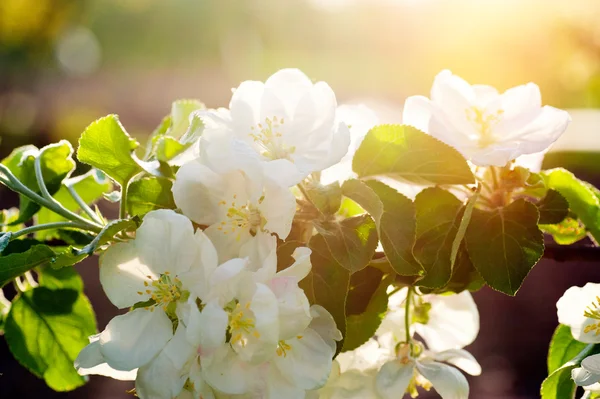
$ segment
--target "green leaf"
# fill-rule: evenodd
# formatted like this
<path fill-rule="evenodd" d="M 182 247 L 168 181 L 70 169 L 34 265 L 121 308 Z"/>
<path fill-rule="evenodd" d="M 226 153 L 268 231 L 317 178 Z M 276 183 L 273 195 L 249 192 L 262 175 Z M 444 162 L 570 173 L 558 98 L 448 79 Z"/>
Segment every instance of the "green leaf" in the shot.
<path fill-rule="evenodd" d="M 353 161 L 353 170 L 361 177 L 384 175 L 419 184 L 467 184 L 474 183 L 474 178 L 470 168 L 463 156 L 453 148 L 411 126 L 399 125 L 381 125 L 373 128 L 369 131 L 356 152 Z"/>
<path fill-rule="evenodd" d="M 559 223 L 565 219 L 569 212 L 569 203 L 558 191 L 551 189 L 547 191 L 546 196 L 537 204 L 540 215 L 539 224 L 555 224 Z"/>
<path fill-rule="evenodd" d="M 515 295 L 528 273 L 539 260 L 543 254 L 544 248 L 543 236 L 537 225 L 539 214 L 535 205 L 524 200 L 520 199 L 503 208 L 499 208 L 489 211 L 474 209 L 465 238 L 470 259 L 483 278 L 490 287 L 509 295 Z"/>
<path fill-rule="evenodd" d="M 400 275 L 417 275 L 423 272 L 422 268 L 413 256 L 412 250 L 415 239 L 415 208 L 413 202 L 392 188 L 378 181 L 363 182 L 358 180 L 347 180 L 342 187 L 343 195 L 355 201 L 371 215 L 375 221 L 379 237 L 385 253 L 393 269 Z"/>
<path fill-rule="evenodd" d="M 0 256 L 0 287 L 33 268 L 47 263 L 56 257 L 55 252 L 48 246 L 41 244 L 31 245 L 28 240 L 16 240 L 9 243 Z"/>
<path fill-rule="evenodd" d="M 346 331 L 342 351 L 349 351 L 357 348 L 363 344 L 373 336 L 377 330 L 387 311 L 388 303 L 388 296 L 386 290 L 393 281 L 394 275 L 389 275 L 381 281 L 373 294 L 367 301 L 367 305 L 365 311 L 359 314 L 348 315 L 346 321 Z"/>
<path fill-rule="evenodd" d="M 102 198 L 103 194 L 111 190 L 112 184 L 102 173 L 97 170 L 92 170 L 85 174 L 69 179 L 69 182 L 85 203 L 89 205 L 97 201 Z M 63 186 L 52 196 L 67 209 L 77 213 L 81 213 L 80 207 L 70 194 L 67 188 Z M 36 217 L 36 224 L 42 224 L 63 221 L 67 219 L 43 207 L 38 213 Z M 55 238 L 59 238 L 59 234 L 57 230 L 43 230 L 35 233 L 36 239 L 43 240 L 49 240 Z M 83 213 L 84 218 L 88 216 Z"/>
<path fill-rule="evenodd" d="M 168 136 L 164 136 L 159 139 L 156 146 L 156 159 L 162 162 L 167 162 L 172 159 L 186 150 L 189 146 L 182 144 L 176 139 L 172 137 Z"/>
<path fill-rule="evenodd" d="M 459 248 L 453 268 L 452 275 L 449 282 L 441 289 L 437 290 L 440 294 L 448 291 L 458 293 L 467 290 L 472 292 L 481 289 L 485 284 L 485 282 L 479 273 L 475 268 L 468 255 L 464 242 Z"/>
<path fill-rule="evenodd" d="M 583 223 L 594 238 L 596 242 L 600 242 L 600 200 L 585 182 L 578 179 L 570 172 L 564 169 L 559 168 L 550 170 L 544 172 L 547 186 L 559 192 L 568 201 L 571 211 L 574 212 Z"/>
<path fill-rule="evenodd" d="M 570 245 L 586 237 L 587 235 L 587 231 L 583 225 L 578 220 L 568 217 L 564 219 L 564 220 L 557 224 L 549 225 L 539 225 L 540 229 L 544 232 L 552 235 L 555 242 L 561 245 Z"/>
<path fill-rule="evenodd" d="M 34 146 L 28 146 L 22 147 L 14 151 L 3 162 L 20 181 L 31 190 L 39 194 L 41 193 L 38 184 L 35 172 L 35 160 L 39 155 L 42 174 L 45 185 L 51 195 L 55 194 L 60 188 L 63 180 L 71 174 L 75 167 L 75 163 L 72 157 L 73 149 L 70 143 L 65 140 L 47 146 L 38 151 Z M 29 221 L 41 208 L 38 204 L 32 201 L 24 195 L 20 195 L 20 211 L 18 219 L 11 222 L 13 225 Z"/>
<path fill-rule="evenodd" d="M 378 244 L 376 229 L 373 219 L 368 215 L 362 215 L 342 220 L 341 222 L 326 222 L 315 226 L 327 245 L 331 254 L 340 265 L 351 272 L 356 272 L 366 267 L 372 259 Z"/>
<path fill-rule="evenodd" d="M 139 146 L 138 142 L 129 136 L 119 121 L 117 115 L 108 115 L 108 116 L 98 119 L 86 128 L 79 140 L 79 147 L 77 153 L 78 160 L 101 170 L 113 179 L 122 187 L 126 185 L 132 177 L 141 172 L 143 170 L 134 157 L 133 151 Z"/>
<path fill-rule="evenodd" d="M 171 113 L 172 123 L 170 128 L 168 134 L 176 138 L 179 138 L 187 132 L 190 125 L 189 116 L 190 118 L 191 113 L 197 110 L 206 108 L 204 104 L 198 100 L 194 99 L 181 99 L 183 100 L 178 100 L 172 103 Z"/>
<path fill-rule="evenodd" d="M 10 349 L 15 358 L 35 375 L 45 380 L 49 387 L 57 391 L 70 391 L 84 384 L 86 379 L 78 374 L 72 364 L 79 353 L 88 343 L 88 337 L 96 332 L 96 322 L 90 303 L 84 295 L 76 290 L 62 289 L 53 290 L 40 286 L 21 294 L 13 303 L 5 324 L 5 338 Z"/>
<path fill-rule="evenodd" d="M 173 184 L 170 180 L 154 177 L 144 177 L 130 182 L 127 201 L 127 208 L 130 215 L 136 215 L 140 216 L 144 215 L 150 211 L 158 209 L 175 209 L 176 207 L 171 190 Z"/>
<path fill-rule="evenodd" d="M 542 399 L 561 399 L 574 398 L 576 390 L 576 386 L 571 377 L 571 372 L 574 368 L 578 367 L 583 359 L 597 351 L 594 344 L 585 345 L 585 346 L 574 358 L 555 370 L 543 381 L 540 393 Z"/>
<path fill-rule="evenodd" d="M 432 187 L 422 191 L 415 197 L 416 217 L 416 239 L 413 249 L 413 253 L 426 272 L 425 276 L 417 284 L 429 288 L 439 288 L 445 285 L 451 278 L 453 266 L 451 260 L 452 249 L 464 209 L 462 203 L 452 194 L 447 191 L 437 187 Z"/>
<path fill-rule="evenodd" d="M 547 361 L 548 365 L 548 373 L 550 374 L 578 355 L 587 345 L 587 344 L 580 342 L 573 338 L 570 327 L 563 325 L 559 325 L 556 329 L 553 335 L 550 343 Z"/>
<path fill-rule="evenodd" d="M 51 289 L 71 289 L 79 292 L 83 292 L 84 284 L 78 272 L 72 267 L 67 267 L 56 269 L 46 265 L 37 269 L 38 283 L 42 286 Z"/>
<path fill-rule="evenodd" d="M 305 292 L 311 303 L 320 305 L 327 309 L 334 319 L 337 327 L 341 332 L 344 337 L 346 333 L 346 301 L 350 280 L 350 271 L 339 263 L 331 252 L 323 235 L 317 234 L 310 239 L 309 246 L 312 251 L 311 256 L 312 269 L 308 276 L 300 282 L 300 286 Z M 343 345 L 343 341 L 337 343 L 337 353 L 341 350 Z"/>
<path fill-rule="evenodd" d="M 453 267 L 457 259 L 458 252 L 463 245 L 466 232 L 472 216 L 473 211 L 478 200 L 482 186 L 478 185 L 472 196 L 468 199 L 467 203 L 464 208 L 458 229 L 456 235 L 452 244 L 451 254 L 450 256 L 451 264 Z"/>
<path fill-rule="evenodd" d="M 308 197 L 307 199 L 315 206 L 320 213 L 327 216 L 335 214 L 339 209 L 341 205 L 341 197 L 342 195 L 341 188 L 338 182 L 334 182 L 334 183 L 324 186 L 318 183 L 312 184 L 306 184 L 304 191 Z"/>

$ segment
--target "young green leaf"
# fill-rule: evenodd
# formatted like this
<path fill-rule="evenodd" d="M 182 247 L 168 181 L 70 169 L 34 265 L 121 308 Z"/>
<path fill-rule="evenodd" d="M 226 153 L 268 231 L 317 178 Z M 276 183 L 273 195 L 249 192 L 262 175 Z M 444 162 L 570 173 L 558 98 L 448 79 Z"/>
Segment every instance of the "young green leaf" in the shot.
<path fill-rule="evenodd" d="M 547 225 L 539 225 L 540 229 L 544 232 L 552 235 L 555 242 L 561 245 L 570 245 L 586 237 L 587 231 L 585 227 L 578 220 L 568 217 L 564 219 L 564 220 L 557 224 Z"/>
<path fill-rule="evenodd" d="M 385 175 L 419 184 L 467 184 L 474 183 L 474 178 L 470 168 L 463 156 L 453 148 L 411 126 L 401 125 L 379 125 L 369 131 L 356 152 L 353 159 L 353 170 L 361 177 L 380 175 Z"/>
<path fill-rule="evenodd" d="M 334 182 L 334 183 L 324 186 L 317 183 L 315 184 L 306 184 L 304 191 L 308 198 L 307 198 L 317 209 L 322 214 L 328 216 L 335 214 L 339 209 L 341 205 L 341 188 L 338 182 Z"/>
<path fill-rule="evenodd" d="M 598 352 L 594 344 L 585 345 L 585 346 L 574 358 L 555 370 L 543 381 L 540 392 L 542 399 L 559 399 L 574 398 L 576 387 L 575 383 L 571 377 L 571 373 L 574 368 L 578 367 L 584 358 Z"/>
<path fill-rule="evenodd" d="M 570 172 L 561 168 L 549 170 L 544 172 L 547 186 L 559 192 L 569 203 L 570 210 L 577 215 L 597 242 L 600 242 L 600 199 L 586 183 L 578 179 Z"/>
<path fill-rule="evenodd" d="M 343 336 L 345 336 L 346 330 L 346 299 L 348 291 L 351 274 L 349 270 L 341 265 L 336 259 L 329 247 L 323 235 L 317 234 L 310 239 L 309 246 L 312 251 L 311 256 L 312 269 L 308 276 L 300 282 L 300 284 L 312 304 L 319 304 L 329 311 L 336 323 L 337 328 L 341 331 Z M 337 353 L 341 350 L 343 345 L 343 341 L 337 343 Z"/>
<path fill-rule="evenodd" d="M 562 222 L 567 216 L 569 212 L 569 203 L 558 191 L 551 189 L 547 191 L 546 196 L 537 204 L 540 215 L 539 224 L 556 224 Z"/>
<path fill-rule="evenodd" d="M 389 275 L 380 282 L 370 298 L 366 298 L 367 305 L 365 311 L 359 314 L 351 314 L 347 316 L 346 323 L 346 333 L 344 338 L 344 342 L 342 352 L 353 350 L 357 348 L 363 344 L 373 336 L 377 330 L 387 311 L 388 303 L 388 295 L 386 291 L 393 280 L 394 275 Z"/>
<path fill-rule="evenodd" d="M 48 246 L 41 244 L 34 240 L 14 240 L 8 244 L 0 256 L 0 288 L 18 276 L 38 266 L 48 263 L 57 256 L 55 252 Z"/>
<path fill-rule="evenodd" d="M 84 285 L 82 279 L 77 271 L 72 267 L 66 267 L 58 269 L 53 268 L 47 265 L 45 265 L 37 269 L 38 282 L 40 286 L 46 287 L 53 290 L 58 289 L 71 289 L 79 292 L 83 292 Z"/>
<path fill-rule="evenodd" d="M 79 147 L 77 153 L 78 160 L 101 170 L 113 179 L 122 187 L 126 185 L 132 177 L 143 170 L 134 158 L 133 152 L 139 145 L 137 141 L 131 138 L 119 121 L 117 115 L 108 115 L 108 116 L 98 119 L 86 128 L 79 140 Z"/>
<path fill-rule="evenodd" d="M 343 195 L 355 201 L 371 215 L 375 221 L 379 237 L 385 253 L 393 269 L 400 275 L 417 275 L 423 272 L 422 268 L 413 256 L 412 250 L 415 239 L 415 208 L 413 202 L 392 188 L 378 181 L 370 181 L 364 182 L 357 180 L 347 180 L 342 187 Z"/>
<path fill-rule="evenodd" d="M 417 283 L 421 286 L 432 288 L 439 288 L 445 285 L 451 278 L 453 266 L 451 260 L 452 249 L 464 209 L 463 204 L 452 194 L 447 191 L 437 187 L 432 187 L 422 191 L 415 197 L 416 217 L 416 239 L 413 249 L 413 254 L 426 271 L 425 276 Z"/>
<path fill-rule="evenodd" d="M 46 187 L 51 195 L 55 194 L 60 188 L 63 180 L 71 174 L 75 167 L 75 163 L 72 157 L 73 149 L 70 143 L 65 140 L 61 140 L 60 142 L 46 146 L 40 150 L 32 146 L 27 146 L 19 148 L 12 152 L 2 163 L 9 168 L 14 175 L 27 187 L 40 195 L 40 191 L 35 171 L 35 160 L 39 155 L 42 175 Z M 12 225 L 27 222 L 41 209 L 40 205 L 34 202 L 25 195 L 20 195 L 20 211 L 18 219 L 11 222 Z"/>
<path fill-rule="evenodd" d="M 377 247 L 378 242 L 375 223 L 369 215 L 362 215 L 346 219 L 339 222 L 327 222 L 322 224 L 316 225 L 317 230 L 323 238 L 328 247 L 331 254 L 336 261 L 338 263 L 352 273 L 356 272 L 366 267 L 372 259 Z"/>
<path fill-rule="evenodd" d="M 135 180 L 130 183 L 127 201 L 127 208 L 130 215 L 135 215 L 142 216 L 150 211 L 158 209 L 175 209 L 176 207 L 171 189 L 173 184 L 170 180 L 154 177 L 144 177 Z"/>
<path fill-rule="evenodd" d="M 91 204 L 102 198 L 103 194 L 111 190 L 112 184 L 102 173 L 97 170 L 92 170 L 85 174 L 69 179 L 68 182 L 86 204 Z M 82 212 L 80 207 L 71 195 L 68 189 L 63 185 L 53 196 L 55 200 L 62 204 L 66 209 L 78 213 Z M 42 224 L 63 221 L 67 219 L 43 207 L 38 213 L 36 217 L 36 224 Z M 47 240 L 60 237 L 57 230 L 43 230 L 35 233 L 35 238 L 41 240 Z M 83 218 L 88 215 L 82 214 Z"/>
<path fill-rule="evenodd" d="M 58 289 L 54 290 L 41 286 L 20 294 L 13 302 L 5 324 L 5 338 L 12 353 L 19 362 L 37 376 L 44 379 L 49 387 L 57 391 L 70 391 L 84 384 L 86 379 L 78 374 L 72 364 L 80 351 L 88 342 L 88 337 L 96 332 L 96 322 L 90 303 L 82 293 L 71 289 Z"/>
<path fill-rule="evenodd" d="M 489 286 L 494 289 L 509 295 L 515 295 L 527 275 L 543 254 L 544 248 L 543 236 L 537 225 L 539 214 L 534 204 L 520 199 L 503 208 L 499 208 L 489 211 L 474 209 L 472 217 L 465 237 L 469 256 L 475 267 Z"/>
<path fill-rule="evenodd" d="M 578 341 L 573 338 L 570 327 L 563 325 L 559 325 L 556 329 L 552 337 L 549 347 L 547 362 L 548 368 L 548 373 L 550 374 L 561 367 L 580 353 L 587 345 L 587 344 Z"/>

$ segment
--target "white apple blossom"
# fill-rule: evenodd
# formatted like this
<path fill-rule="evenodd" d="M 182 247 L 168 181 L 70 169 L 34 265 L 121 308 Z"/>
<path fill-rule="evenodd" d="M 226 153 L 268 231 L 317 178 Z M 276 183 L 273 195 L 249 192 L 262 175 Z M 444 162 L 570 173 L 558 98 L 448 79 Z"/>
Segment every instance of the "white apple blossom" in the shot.
<path fill-rule="evenodd" d="M 234 166 L 217 173 L 197 159 L 184 164 L 178 171 L 173 188 L 175 202 L 185 215 L 198 224 L 207 226 L 205 233 L 211 240 L 217 249 L 220 259 L 224 261 L 238 256 L 241 247 L 250 241 L 260 232 L 275 233 L 282 239 L 286 238 L 290 231 L 296 208 L 296 200 L 288 188 L 279 186 L 264 180 L 260 172 L 252 168 L 255 164 L 248 164 L 242 169 L 242 163 L 238 168 Z"/>
<path fill-rule="evenodd" d="M 346 124 L 336 122 L 336 98 L 331 88 L 324 82 L 313 83 L 306 75 L 297 69 L 282 69 L 271 76 L 265 82 L 245 81 L 234 91 L 228 110 L 224 109 L 196 112 L 196 116 L 202 119 L 205 125 L 204 133 L 200 141 L 200 152 L 212 159 L 221 157 L 215 148 L 222 147 L 223 140 L 239 141 L 252 150 L 260 160 L 266 176 L 282 186 L 290 187 L 296 184 L 313 172 L 320 171 L 338 162 L 347 151 L 350 140 L 350 135 Z M 242 150 L 243 146 L 238 143 L 237 148 Z M 208 166 L 218 163 L 209 161 Z"/>
<path fill-rule="evenodd" d="M 547 149 L 565 130 L 570 120 L 567 112 L 548 106 L 542 106 L 539 87 L 533 83 L 514 87 L 501 94 L 493 87 L 482 85 L 472 85 L 445 69 L 436 76 L 431 91 L 431 99 L 421 96 L 410 96 L 406 101 L 403 113 L 403 123 L 413 126 L 454 147 L 473 163 L 480 166 L 503 166 L 520 155 L 536 153 Z"/>
<path fill-rule="evenodd" d="M 475 339 L 479 331 L 479 313 L 471 295 L 467 290 L 458 294 L 444 295 L 414 295 L 411 308 L 412 320 L 411 329 L 422 337 L 429 349 L 438 352 L 453 349 L 460 349 L 472 343 Z M 389 310 L 384 318 L 377 334 L 383 336 L 387 334 L 393 335 L 398 342 L 405 338 L 404 303 L 408 289 L 404 288 L 389 297 Z"/>
<path fill-rule="evenodd" d="M 580 367 L 573 369 L 571 373 L 572 378 L 577 385 L 583 387 L 587 390 L 594 391 L 600 391 L 600 354 L 596 354 L 588 357 L 582 360 Z"/>
<path fill-rule="evenodd" d="M 394 399 L 402 397 L 405 392 L 413 393 L 419 385 L 428 390 L 432 386 L 443 399 L 467 399 L 469 395 L 469 386 L 465 377 L 455 368 L 440 362 L 453 363 L 460 367 L 463 363 L 467 365 L 464 371 L 469 372 L 477 369 L 478 363 L 467 351 L 460 349 L 445 351 L 437 353 L 424 350 L 419 355 L 412 355 L 409 344 L 401 344 L 396 350 L 396 358 L 385 363 L 376 375 L 375 387 L 380 399 Z M 418 342 L 413 345 L 418 346 Z"/>
<path fill-rule="evenodd" d="M 557 302 L 557 312 L 559 322 L 570 327 L 573 337 L 580 342 L 589 343 L 600 343 L 600 284 L 588 283 L 583 287 L 576 286 L 569 288 Z"/>

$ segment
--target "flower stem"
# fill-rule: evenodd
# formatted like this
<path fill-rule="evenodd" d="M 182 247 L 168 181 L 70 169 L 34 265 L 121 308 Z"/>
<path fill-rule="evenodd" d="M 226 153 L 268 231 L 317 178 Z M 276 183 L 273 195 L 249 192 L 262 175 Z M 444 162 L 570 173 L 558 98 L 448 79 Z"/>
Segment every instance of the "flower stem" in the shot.
<path fill-rule="evenodd" d="M 128 190 L 129 182 L 126 182 L 121 189 L 121 196 L 119 206 L 119 218 L 121 219 L 125 219 L 127 215 L 127 202 Z"/>
<path fill-rule="evenodd" d="M 413 356 L 413 344 L 410 331 L 410 310 L 411 302 L 414 291 L 414 287 L 410 286 L 408 288 L 407 295 L 405 301 L 405 331 L 406 341 L 410 346 L 410 352 Z"/>
<path fill-rule="evenodd" d="M 65 184 L 66 187 L 72 197 L 77 203 L 84 212 L 95 222 L 102 225 L 103 223 L 98 216 L 86 203 L 77 192 L 73 186 L 69 184 Z"/>
<path fill-rule="evenodd" d="M 27 187 L 17 179 L 5 165 L 0 164 L 0 170 L 4 175 L 5 177 L 0 176 L 0 181 L 14 191 L 27 197 L 38 204 L 47 208 L 53 212 L 65 218 L 81 224 L 88 230 L 94 232 L 100 232 L 103 227 L 74 213 L 65 208 L 50 196 L 51 200 L 48 199 L 39 195 Z M 42 185 L 46 189 L 44 182 L 40 184 L 40 190 L 49 195 L 48 191 L 41 188 Z"/>
<path fill-rule="evenodd" d="M 11 235 L 11 240 L 21 236 L 29 234 L 33 232 L 44 230 L 62 228 L 73 228 L 85 230 L 88 230 L 88 228 L 75 222 L 67 221 L 62 222 L 55 222 L 44 224 L 30 226 L 20 230 L 16 232 Z"/>

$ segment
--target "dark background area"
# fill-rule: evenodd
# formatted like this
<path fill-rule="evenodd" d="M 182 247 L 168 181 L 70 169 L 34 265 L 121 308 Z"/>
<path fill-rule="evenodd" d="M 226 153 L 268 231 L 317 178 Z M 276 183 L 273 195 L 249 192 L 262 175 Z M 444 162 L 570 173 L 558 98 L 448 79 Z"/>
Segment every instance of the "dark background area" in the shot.
<path fill-rule="evenodd" d="M 0 0 L 0 158 L 5 156 L 15 147 L 31 143 L 40 146 L 65 138 L 76 144 L 77 137 L 90 122 L 109 113 L 118 113 L 129 132 L 142 141 L 168 112 L 172 101 L 179 98 L 198 98 L 211 107 L 226 106 L 232 88 L 247 79 L 264 79 L 279 68 L 293 66 L 303 69 L 310 77 L 330 83 L 342 103 L 367 103 L 385 120 L 399 120 L 403 100 L 411 94 L 426 94 L 436 73 L 447 67 L 472 82 L 493 84 L 501 90 L 533 80 L 540 85 L 545 103 L 564 108 L 592 108 L 600 106 L 600 4 L 595 1 L 479 0 L 292 0 L 286 1 L 100 0 Z M 587 263 L 540 261 L 514 299 L 486 288 L 474 294 L 481 316 L 481 330 L 477 341 L 469 348 L 483 366 L 483 375 L 471 379 L 472 398 L 509 399 L 537 398 L 541 382 L 546 375 L 545 361 L 548 344 L 557 322 L 555 302 L 569 286 L 600 281 L 600 261 Z M 71 393 L 54 393 L 15 361 L 0 338 L 0 398 L 127 398 L 131 384 L 93 376 L 87 385 Z M 573 125 L 556 148 L 589 151 L 585 154 L 566 157 L 557 152 L 548 158 L 548 166 L 574 167 L 577 175 L 600 186 L 600 131 L 600 116 L 589 110 L 584 121 L 575 110 Z M 97 258 L 93 257 L 77 266 L 97 315 L 99 330 L 118 312 L 103 295 L 98 279 Z M 0 186 L 0 209 L 16 205 L 16 196 Z M 101 205 L 108 216 L 116 216 L 117 208 L 109 204 Z"/>

